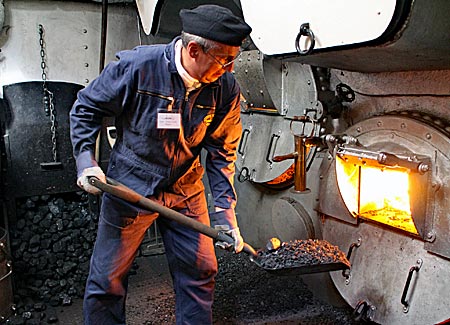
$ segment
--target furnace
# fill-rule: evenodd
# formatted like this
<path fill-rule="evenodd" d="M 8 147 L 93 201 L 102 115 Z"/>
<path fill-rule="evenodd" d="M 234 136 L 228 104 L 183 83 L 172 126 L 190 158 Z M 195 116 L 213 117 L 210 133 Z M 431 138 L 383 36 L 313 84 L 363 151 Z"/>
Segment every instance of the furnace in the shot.
<path fill-rule="evenodd" d="M 345 133 L 354 142 L 337 144 L 324 162 L 321 186 L 322 195 L 320 199 L 319 210 L 323 213 L 324 237 L 342 247 L 348 247 L 348 257 L 352 264 L 351 272 L 332 273 L 332 280 L 345 298 L 354 303 L 360 313 L 370 319 L 376 317 L 383 323 L 383 315 L 393 308 L 399 309 L 396 320 L 400 321 L 416 308 L 425 308 L 417 304 L 433 304 L 435 292 L 440 290 L 441 283 L 434 281 L 444 269 L 450 255 L 449 227 L 448 178 L 450 170 L 450 139 L 445 122 L 425 114 L 395 112 L 362 120 L 349 128 Z"/>

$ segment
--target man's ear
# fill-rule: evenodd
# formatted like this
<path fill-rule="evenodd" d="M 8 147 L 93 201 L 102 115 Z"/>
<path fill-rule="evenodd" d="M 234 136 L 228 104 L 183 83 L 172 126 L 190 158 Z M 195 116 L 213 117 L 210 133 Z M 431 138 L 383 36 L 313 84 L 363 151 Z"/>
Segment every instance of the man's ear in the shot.
<path fill-rule="evenodd" d="M 193 41 L 190 41 L 188 44 L 186 49 L 187 49 L 188 54 L 191 58 L 195 59 L 197 58 L 199 54 L 202 50 L 201 46 L 197 43 Z"/>

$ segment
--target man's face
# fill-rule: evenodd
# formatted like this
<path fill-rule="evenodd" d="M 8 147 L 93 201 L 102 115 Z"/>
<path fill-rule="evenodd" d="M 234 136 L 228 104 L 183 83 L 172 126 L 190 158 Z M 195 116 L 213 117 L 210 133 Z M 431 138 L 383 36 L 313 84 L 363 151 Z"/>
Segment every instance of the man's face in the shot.
<path fill-rule="evenodd" d="M 195 71 L 197 76 L 198 80 L 203 83 L 210 83 L 216 80 L 227 71 L 232 71 L 234 67 L 234 61 L 240 52 L 240 46 L 235 46 L 221 45 L 220 47 L 209 50 L 201 50 L 196 61 Z"/>

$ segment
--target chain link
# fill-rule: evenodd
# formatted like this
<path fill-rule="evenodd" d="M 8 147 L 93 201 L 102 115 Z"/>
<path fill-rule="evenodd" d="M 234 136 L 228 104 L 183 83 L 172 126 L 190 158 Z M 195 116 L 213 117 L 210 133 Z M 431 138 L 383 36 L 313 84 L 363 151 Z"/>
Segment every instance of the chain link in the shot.
<path fill-rule="evenodd" d="M 52 151 L 53 161 L 57 162 L 58 157 L 57 146 L 57 130 L 56 111 L 54 106 L 53 93 L 48 90 L 46 80 L 47 82 L 47 76 L 46 69 L 47 71 L 46 57 L 44 37 L 44 30 L 43 26 L 39 23 L 39 40 L 40 50 L 41 64 L 43 87 L 43 104 L 46 115 L 50 117 L 51 127 L 50 125 L 51 137 Z"/>

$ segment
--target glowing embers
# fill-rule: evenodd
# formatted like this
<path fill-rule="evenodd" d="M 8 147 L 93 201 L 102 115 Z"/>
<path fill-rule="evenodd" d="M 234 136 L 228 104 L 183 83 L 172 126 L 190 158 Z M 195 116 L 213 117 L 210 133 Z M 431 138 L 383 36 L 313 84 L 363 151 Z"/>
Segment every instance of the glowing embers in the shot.
<path fill-rule="evenodd" d="M 408 169 L 402 168 L 381 168 L 350 163 L 337 156 L 336 159 L 336 171 L 338 186 L 342 197 L 349 211 L 356 217 L 368 219 L 418 235 L 412 216 L 410 204 L 409 177 Z"/>

